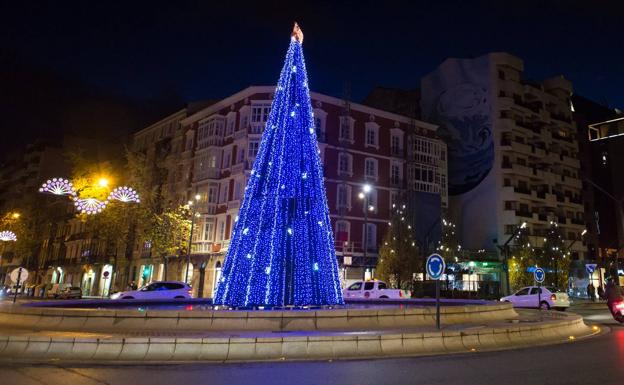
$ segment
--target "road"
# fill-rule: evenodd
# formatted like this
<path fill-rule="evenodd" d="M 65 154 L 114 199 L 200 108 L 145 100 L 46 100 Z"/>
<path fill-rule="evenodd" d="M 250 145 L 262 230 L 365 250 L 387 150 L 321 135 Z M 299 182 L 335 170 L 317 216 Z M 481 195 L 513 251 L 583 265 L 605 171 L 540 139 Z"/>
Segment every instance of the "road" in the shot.
<path fill-rule="evenodd" d="M 582 314 L 590 324 L 600 323 L 611 327 L 611 332 L 595 337 L 567 344 L 499 352 L 474 353 L 458 355 L 398 359 L 320 362 L 284 362 L 241 364 L 210 364 L 135 366 L 106 366 L 80 365 L 62 366 L 50 365 L 28 366 L 14 365 L 0 366 L 0 385 L 89 385 L 94 384 L 129 385 L 226 384 L 230 385 L 243 384 L 299 385 L 310 384 L 370 385 L 391 384 L 443 384 L 464 385 L 481 384 L 527 385 L 546 384 L 551 385 L 598 384 L 603 385 L 624 383 L 624 327 L 614 323 L 606 310 L 577 308 L 572 310 Z"/>

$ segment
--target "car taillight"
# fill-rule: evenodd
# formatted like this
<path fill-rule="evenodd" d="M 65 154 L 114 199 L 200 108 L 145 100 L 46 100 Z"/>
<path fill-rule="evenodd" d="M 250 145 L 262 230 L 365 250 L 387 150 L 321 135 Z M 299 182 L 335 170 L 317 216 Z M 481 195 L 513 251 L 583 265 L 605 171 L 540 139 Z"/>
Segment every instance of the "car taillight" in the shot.
<path fill-rule="evenodd" d="M 399 292 L 399 297 L 403 297 L 403 292 L 401 289 Z"/>
<path fill-rule="evenodd" d="M 554 301 L 556 300 L 556 295 L 554 294 L 552 294 L 550 298 L 553 302 Z"/>
<path fill-rule="evenodd" d="M 624 302 L 619 302 L 614 305 L 615 308 L 621 311 L 624 311 Z"/>

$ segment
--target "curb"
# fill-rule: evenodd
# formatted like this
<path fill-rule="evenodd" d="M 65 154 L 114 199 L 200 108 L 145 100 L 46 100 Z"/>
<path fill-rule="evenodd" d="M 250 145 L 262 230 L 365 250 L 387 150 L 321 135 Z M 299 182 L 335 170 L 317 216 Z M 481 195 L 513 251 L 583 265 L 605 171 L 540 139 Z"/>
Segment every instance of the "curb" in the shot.
<path fill-rule="evenodd" d="M 539 345 L 568 342 L 599 333 L 584 325 L 581 316 L 569 314 L 555 319 L 529 325 L 514 324 L 452 331 L 382 334 L 291 336 L 286 337 L 214 338 L 170 338 L 156 337 L 122 338 L 114 337 L 109 339 L 53 337 L 47 336 L 0 336 L 0 361 L 8 362 L 35 361 L 79 362 L 92 361 L 103 363 L 133 362 L 147 364 L 183 362 L 235 362 L 293 360 L 330 360 L 435 355 L 511 349 Z"/>
<path fill-rule="evenodd" d="M 146 311 L 130 310 L 96 310 L 15 306 L 0 309 L 0 328 L 24 328 L 29 327 L 34 330 L 85 332 L 103 332 L 118 333 L 122 331 L 156 331 L 160 330 L 179 331 L 302 331 L 377 330 L 387 330 L 431 326 L 435 325 L 435 309 L 431 307 L 411 308 L 311 310 L 291 311 L 276 310 L 272 311 L 256 311 L 216 310 L 192 311 L 150 310 Z M 486 323 L 516 318 L 517 314 L 509 303 L 489 303 L 488 304 L 465 306 L 450 306 L 441 308 L 441 319 L 444 324 L 467 324 Z"/>

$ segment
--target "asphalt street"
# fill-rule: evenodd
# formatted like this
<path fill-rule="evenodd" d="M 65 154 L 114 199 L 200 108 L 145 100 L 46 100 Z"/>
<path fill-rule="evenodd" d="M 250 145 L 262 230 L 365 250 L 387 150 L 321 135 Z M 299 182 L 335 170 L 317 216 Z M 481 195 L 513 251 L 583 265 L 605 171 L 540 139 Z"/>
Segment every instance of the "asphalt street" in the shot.
<path fill-rule="evenodd" d="M 583 314 L 589 324 L 602 324 L 604 329 L 612 329 L 599 336 L 564 344 L 498 352 L 480 352 L 458 355 L 376 360 L 301 362 L 281 362 L 242 364 L 207 364 L 142 366 L 46 365 L 10 365 L 0 366 L 0 385 L 27 385 L 34 384 L 57 385 L 116 384 L 147 385 L 207 384 L 294 384 L 298 385 L 309 384 L 371 385 L 388 384 L 479 384 L 530 385 L 537 384 L 560 385 L 624 384 L 624 327 L 613 322 L 607 310 L 578 308 L 571 310 Z"/>

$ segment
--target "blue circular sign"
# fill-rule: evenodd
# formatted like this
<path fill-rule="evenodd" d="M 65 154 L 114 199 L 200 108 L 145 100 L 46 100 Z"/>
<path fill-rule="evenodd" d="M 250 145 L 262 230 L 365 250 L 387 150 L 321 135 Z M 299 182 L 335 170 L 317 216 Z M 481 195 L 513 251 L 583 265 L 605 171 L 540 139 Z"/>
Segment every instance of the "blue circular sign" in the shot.
<path fill-rule="evenodd" d="M 446 266 L 444 261 L 442 257 L 438 254 L 432 254 L 427 258 L 426 267 L 427 273 L 431 279 L 436 280 L 440 279 L 444 273 Z"/>
<path fill-rule="evenodd" d="M 540 269 L 539 267 L 534 270 L 534 278 L 536 282 L 540 283 L 544 282 L 545 278 L 545 272 L 541 267 Z"/>

